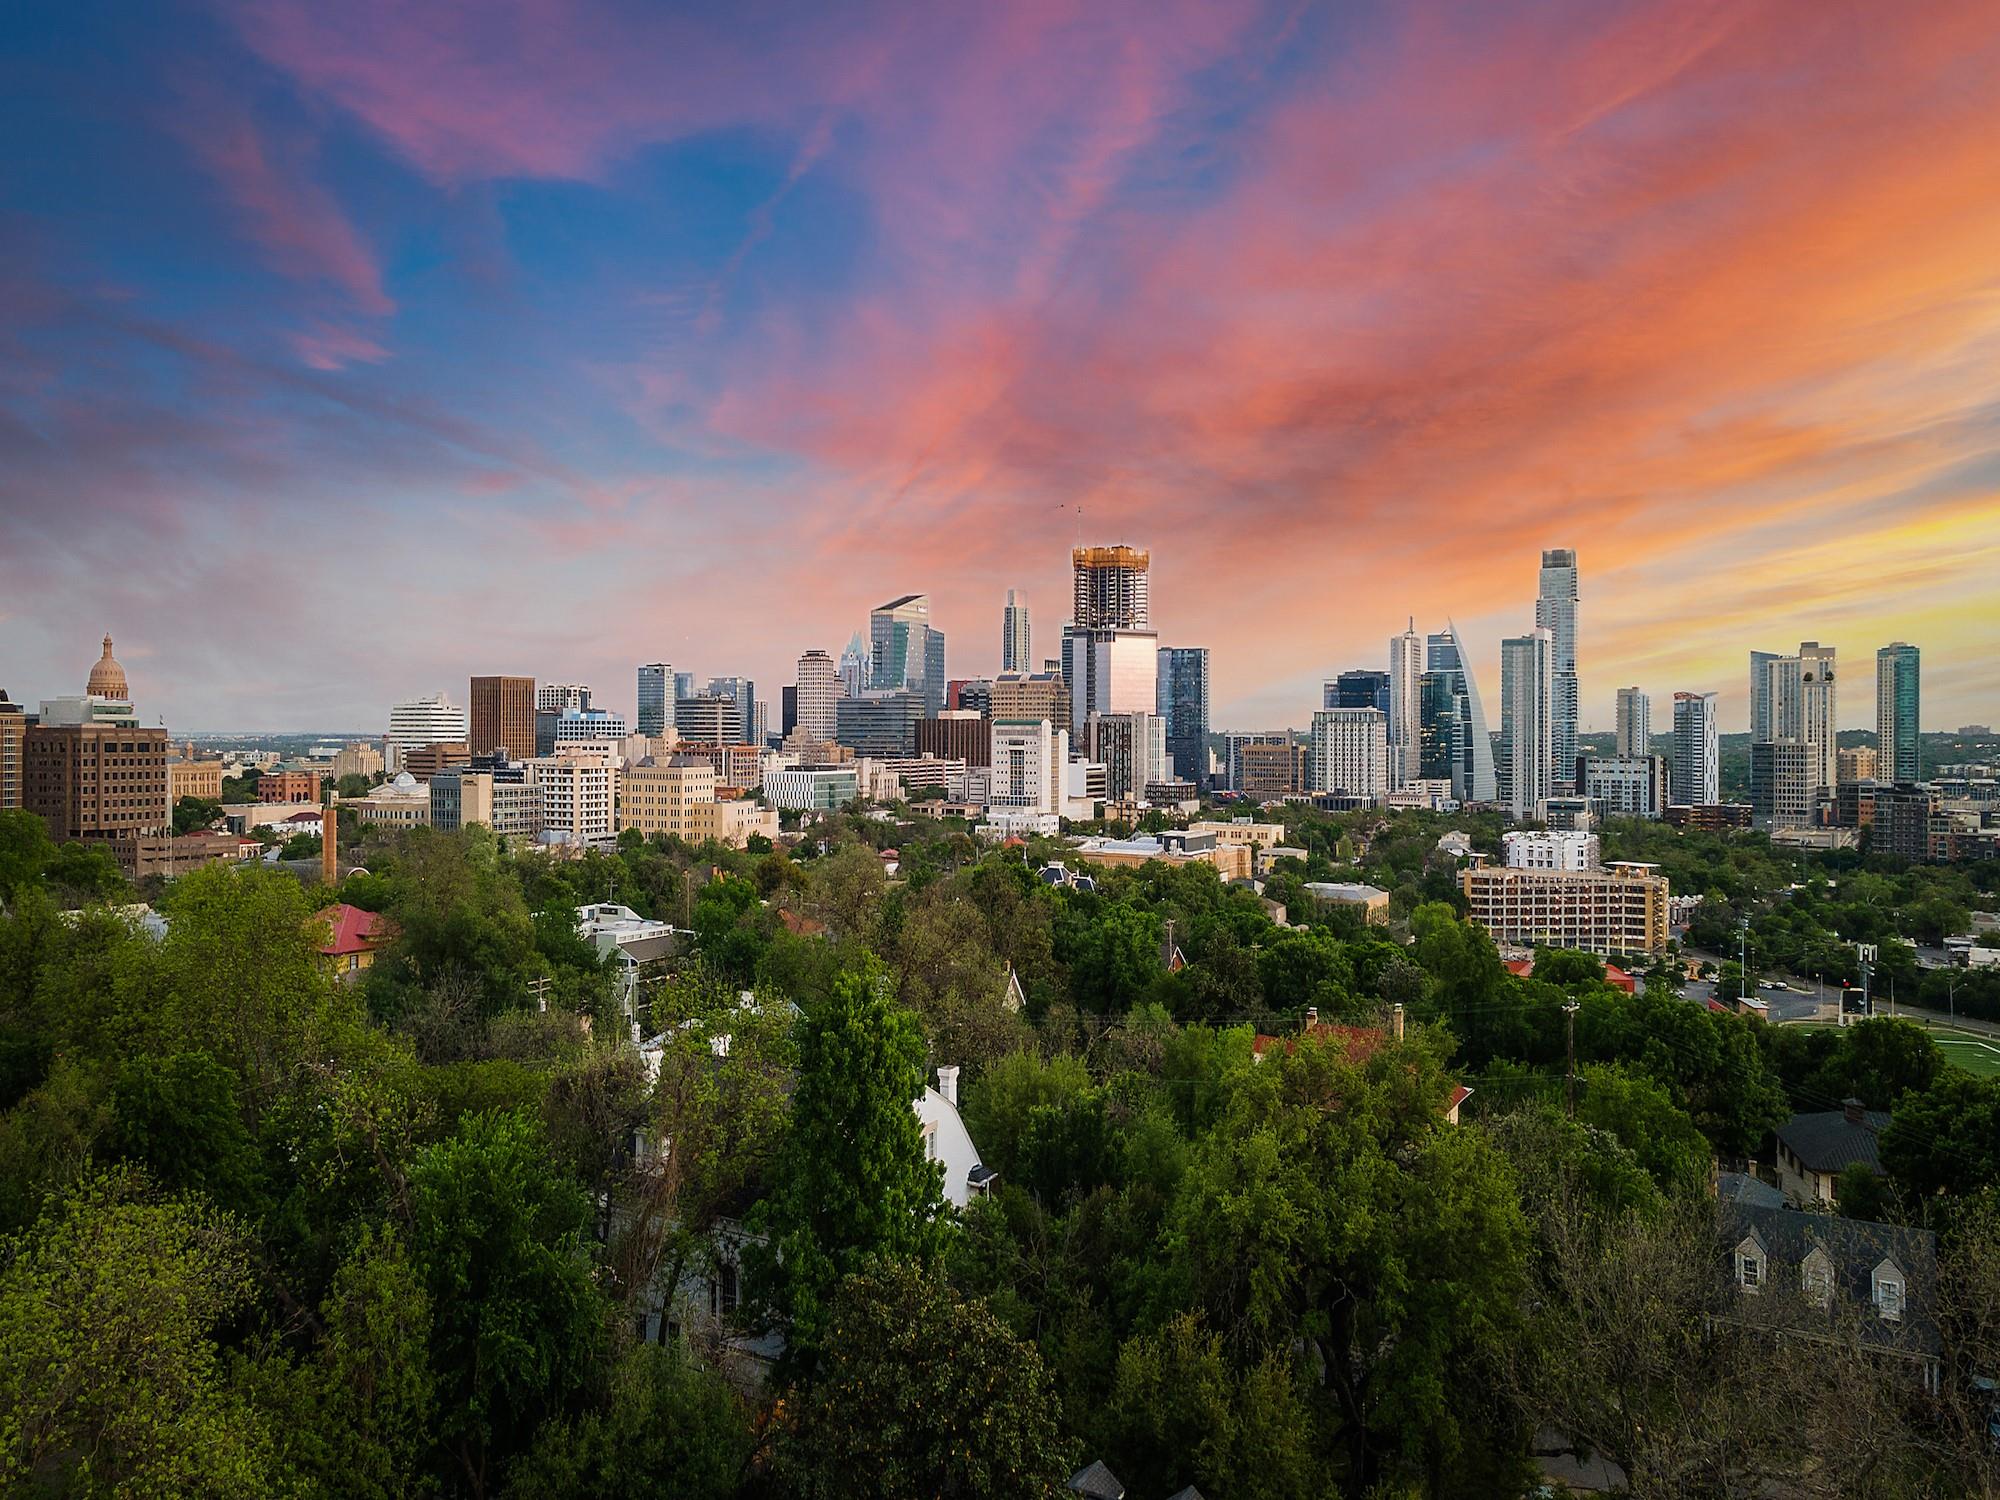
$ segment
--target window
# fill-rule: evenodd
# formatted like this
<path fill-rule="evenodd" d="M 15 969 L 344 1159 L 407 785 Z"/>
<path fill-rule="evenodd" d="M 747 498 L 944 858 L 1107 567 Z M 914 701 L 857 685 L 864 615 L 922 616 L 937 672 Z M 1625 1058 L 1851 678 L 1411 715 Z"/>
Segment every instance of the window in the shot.
<path fill-rule="evenodd" d="M 1737 1256 L 1737 1269 L 1739 1284 L 1745 1292 L 1756 1293 L 1761 1285 L 1764 1267 L 1763 1257 L 1754 1250 L 1740 1250 Z"/>
<path fill-rule="evenodd" d="M 1879 1313 L 1884 1320 L 1899 1321 L 1902 1315 L 1903 1301 L 1903 1284 L 1900 1280 L 1888 1277 L 1878 1277 L 1876 1285 L 1876 1300 Z"/>
<path fill-rule="evenodd" d="M 1833 1278 L 1831 1265 L 1824 1250 L 1817 1248 L 1806 1257 L 1801 1270 L 1801 1286 L 1804 1296 L 1814 1305 L 1825 1309 L 1831 1304 L 1833 1292 Z"/>

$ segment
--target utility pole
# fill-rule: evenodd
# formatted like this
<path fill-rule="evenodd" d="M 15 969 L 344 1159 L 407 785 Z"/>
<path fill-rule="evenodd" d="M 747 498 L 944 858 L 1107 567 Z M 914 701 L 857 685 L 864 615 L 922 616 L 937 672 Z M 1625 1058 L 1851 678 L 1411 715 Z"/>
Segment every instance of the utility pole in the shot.
<path fill-rule="evenodd" d="M 1571 1000 L 1562 1006 L 1565 1018 L 1567 1064 L 1565 1081 L 1566 1109 L 1568 1118 L 1574 1120 L 1576 1075 L 1575 1070 L 1574 1018 L 1579 1006 L 1578 1002 Z"/>
<path fill-rule="evenodd" d="M 1739 963 L 1739 1012 L 1744 1008 L 1742 1002 L 1748 998 L 1747 992 L 1749 984 L 1747 965 L 1747 936 L 1749 928 L 1749 920 L 1747 915 L 1741 920 L 1739 932 L 1740 940 Z"/>
<path fill-rule="evenodd" d="M 551 976 L 543 975 L 530 980 L 527 987 L 531 997 L 536 1001 L 538 1012 L 546 1012 L 548 1007 L 547 994 L 552 981 Z"/>

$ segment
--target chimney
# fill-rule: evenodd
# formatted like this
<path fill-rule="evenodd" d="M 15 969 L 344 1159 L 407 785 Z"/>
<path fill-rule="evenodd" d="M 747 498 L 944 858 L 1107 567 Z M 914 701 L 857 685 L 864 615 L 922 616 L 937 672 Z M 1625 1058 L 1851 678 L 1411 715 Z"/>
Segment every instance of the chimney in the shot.
<path fill-rule="evenodd" d="M 958 1104 L 958 1081 L 960 1070 L 958 1065 L 944 1065 L 937 1068 L 938 1091 L 945 1101 L 956 1108 Z"/>
<path fill-rule="evenodd" d="M 322 839 L 321 872 L 323 884 L 330 888 L 338 884 L 337 831 L 337 809 L 329 803 L 322 809 Z"/>
<path fill-rule="evenodd" d="M 1392 1038 L 1399 1043 L 1404 1039 L 1405 1031 L 1405 1009 L 1403 1004 L 1399 1002 L 1392 1005 L 1391 1020 L 1391 1028 Z"/>
<path fill-rule="evenodd" d="M 1319 1014 L 1316 1006 L 1308 1006 L 1305 1013 L 1305 1026 L 1308 1030 L 1318 1024 Z"/>
<path fill-rule="evenodd" d="M 1848 1097 L 1841 1102 L 1846 1122 L 1853 1125 L 1861 1125 L 1865 1123 L 1865 1114 L 1863 1102 L 1856 1097 Z"/>

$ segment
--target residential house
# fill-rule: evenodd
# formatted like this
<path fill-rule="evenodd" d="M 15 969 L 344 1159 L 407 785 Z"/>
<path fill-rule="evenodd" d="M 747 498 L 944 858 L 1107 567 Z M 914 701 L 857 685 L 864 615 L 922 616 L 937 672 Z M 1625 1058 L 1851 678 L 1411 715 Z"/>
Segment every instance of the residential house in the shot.
<path fill-rule="evenodd" d="M 1307 1007 L 1300 1034 L 1321 1041 L 1340 1041 L 1349 1060 L 1357 1064 L 1366 1063 L 1389 1040 L 1401 1041 L 1404 1034 L 1404 1014 L 1402 1005 L 1392 1006 L 1390 1032 L 1379 1028 L 1320 1022 L 1317 1007 Z M 1253 1060 L 1260 1063 L 1273 1048 L 1290 1052 L 1296 1045 L 1297 1037 L 1281 1037 L 1259 1033 L 1253 1037 Z M 1460 1124 L 1460 1108 L 1473 1091 L 1469 1086 L 1459 1084 L 1454 1086 L 1442 1111 L 1446 1123 Z"/>
<path fill-rule="evenodd" d="M 318 946 L 317 951 L 324 967 L 338 978 L 350 980 L 374 963 L 376 955 L 392 941 L 396 933 L 394 923 L 384 916 L 343 903 L 336 903 L 317 912 L 315 919 L 325 924 L 329 939 Z"/>
<path fill-rule="evenodd" d="M 1865 1110 L 1860 1099 L 1848 1098 L 1841 1110 L 1796 1114 L 1776 1130 L 1776 1157 L 1780 1188 L 1792 1202 L 1833 1205 L 1841 1172 L 1858 1165 L 1880 1174 L 1879 1137 L 1892 1118 L 1886 1112 Z"/>

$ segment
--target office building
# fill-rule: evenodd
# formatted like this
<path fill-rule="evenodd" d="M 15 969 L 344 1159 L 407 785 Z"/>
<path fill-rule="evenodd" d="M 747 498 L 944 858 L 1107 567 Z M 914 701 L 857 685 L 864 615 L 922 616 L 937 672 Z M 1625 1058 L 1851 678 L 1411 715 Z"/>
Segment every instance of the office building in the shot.
<path fill-rule="evenodd" d="M 1671 805 L 1697 807 L 1715 805 L 1719 800 L 1720 768 L 1719 732 L 1716 693 L 1677 692 L 1674 696 L 1671 776 L 1669 798 Z"/>
<path fill-rule="evenodd" d="M 430 827 L 448 832 L 476 826 L 486 827 L 511 845 L 532 846 L 540 841 L 543 790 L 528 779 L 525 762 L 510 762 L 496 756 L 480 757 L 489 764 L 481 770 L 468 765 L 439 770 L 428 781 Z"/>
<path fill-rule="evenodd" d="M 219 758 L 173 759 L 168 762 L 169 806 L 176 806 L 183 797 L 219 803 L 222 797 L 223 763 Z M 5 718 L 0 716 L 0 782 L 5 779 Z M 0 705 L 0 715 L 4 715 L 4 705 Z"/>
<path fill-rule="evenodd" d="M 475 753 L 488 754 L 500 751 L 517 756 L 527 756 L 534 744 L 535 682 L 531 676 L 473 676 L 469 683 L 469 732 L 466 739 Z"/>
<path fill-rule="evenodd" d="M 958 680 L 956 686 L 948 695 L 948 708 L 974 712 L 986 718 L 992 717 L 993 682 L 989 679 Z M 1063 702 L 1066 708 L 1067 700 L 1065 693 Z"/>
<path fill-rule="evenodd" d="M 668 836 L 694 843 L 704 842 L 714 818 L 705 812 L 717 802 L 718 776 L 714 761 L 701 755 L 677 754 L 662 758 L 647 757 L 626 768 L 621 778 L 617 824 L 619 831 L 634 830 L 648 837 Z"/>
<path fill-rule="evenodd" d="M 675 727 L 680 740 L 691 743 L 724 745 L 741 742 L 741 711 L 735 697 L 703 696 L 677 699 L 675 706 Z"/>
<path fill-rule="evenodd" d="M 1817 773 L 1817 747 L 1807 742 L 1789 739 L 1754 743 L 1751 747 L 1751 805 L 1754 817 L 1763 825 L 1781 828 L 1808 827 L 1818 822 L 1818 804 L 1822 789 L 1837 792 L 1837 788 L 1823 788 Z"/>
<path fill-rule="evenodd" d="M 780 731 L 781 738 L 789 739 L 797 728 L 798 720 L 798 688 L 796 684 L 781 686 Z"/>
<path fill-rule="evenodd" d="M 1163 647 L 1158 650 L 1157 712 L 1166 722 L 1167 752 L 1177 777 L 1200 790 L 1207 784 L 1207 739 L 1209 730 L 1210 660 L 1207 648 Z"/>
<path fill-rule="evenodd" d="M 1662 951 L 1669 942 L 1668 881 L 1649 864 L 1617 863 L 1603 869 L 1572 870 L 1495 867 L 1476 855 L 1474 864 L 1460 873 L 1461 887 L 1468 903 L 1468 919 L 1487 928 L 1497 942 L 1519 946 L 1576 949 L 1605 956 Z"/>
<path fill-rule="evenodd" d="M 1148 784 L 1171 780 L 1166 740 L 1166 720 L 1155 712 L 1139 712 L 1098 715 L 1089 724 L 1088 754 L 1106 767 L 1106 799 L 1121 801 L 1140 801 Z"/>
<path fill-rule="evenodd" d="M 1231 790 L 1242 791 L 1242 751 L 1246 746 L 1265 744 L 1292 744 L 1292 736 L 1287 732 L 1233 732 L 1224 735 L 1223 773 L 1225 786 Z"/>
<path fill-rule="evenodd" d="M 1579 755 L 1573 772 L 1578 795 L 1590 801 L 1600 817 L 1662 818 L 1669 799 L 1667 763 L 1657 755 L 1616 756 L 1612 757 Z"/>
<path fill-rule="evenodd" d="M 1498 797 L 1494 753 L 1476 677 L 1456 627 L 1448 621 L 1446 630 L 1427 636 L 1427 674 L 1437 674 L 1438 735 L 1449 727 L 1449 773 L 1455 796 L 1462 802 L 1494 803 Z"/>
<path fill-rule="evenodd" d="M 1391 695 L 1391 674 L 1385 671 L 1371 670 L 1351 670 L 1340 674 L 1334 679 L 1323 684 L 1323 708 L 1371 708 L 1379 710 L 1386 718 L 1390 711 Z"/>
<path fill-rule="evenodd" d="M 1067 684 L 1060 673 L 1039 672 L 1035 673 L 1003 673 L 993 680 L 990 693 L 990 717 L 995 720 L 1026 720 L 1047 719 L 1058 729 L 1071 729 L 1071 699 Z"/>
<path fill-rule="evenodd" d="M 537 710 L 556 714 L 585 712 L 591 705 L 591 690 L 586 684 L 542 684 L 536 691 L 535 704 Z"/>
<path fill-rule="evenodd" d="M 1555 768 L 1557 702 L 1553 634 L 1540 625 L 1522 636 L 1502 639 L 1501 648 L 1501 736 L 1497 772 L 1497 791 L 1517 820 L 1533 818 L 1539 805 L 1558 790 Z"/>
<path fill-rule="evenodd" d="M 1574 765 L 1579 711 L 1577 656 L 1578 572 L 1575 551 L 1566 548 L 1542 550 L 1535 618 L 1536 627 L 1549 633 L 1552 659 L 1549 714 L 1553 761 L 1559 777 L 1568 778 Z"/>
<path fill-rule="evenodd" d="M 991 723 L 977 711 L 949 709 L 936 717 L 919 720 L 914 730 L 914 748 L 917 756 L 933 756 L 940 759 L 961 761 L 969 768 L 981 768 L 990 765 L 991 745 Z"/>
<path fill-rule="evenodd" d="M 1411 619 L 1405 632 L 1391 638 L 1389 645 L 1389 674 L 1388 731 L 1391 750 L 1391 787 L 1393 791 L 1423 776 L 1421 740 L 1422 710 L 1423 645 Z"/>
<path fill-rule="evenodd" d="M 4 690 L 0 690 L 0 810 L 15 809 L 22 807 L 22 765 L 27 726 L 27 716 L 24 709 L 10 700 Z M 215 799 L 219 801 L 220 791 L 218 775 Z"/>
<path fill-rule="evenodd" d="M 259 774 L 256 789 L 257 801 L 275 803 L 318 803 L 321 799 L 322 777 L 317 771 L 266 771 Z"/>
<path fill-rule="evenodd" d="M 1071 667 L 1078 675 L 1068 680 L 1071 692 L 1070 723 L 1082 727 L 1093 714 L 1157 712 L 1158 678 L 1158 635 L 1148 630 L 1117 630 L 1075 632 L 1066 643 L 1071 649 Z"/>
<path fill-rule="evenodd" d="M 930 603 L 926 595 L 908 595 L 892 600 L 870 613 L 870 688 L 875 691 L 914 691 L 921 697 L 927 713 L 934 714 L 943 709 L 946 679 L 945 641 L 943 633 L 930 624 Z"/>
<path fill-rule="evenodd" d="M 1516 830 L 1503 833 L 1503 863 L 1511 869 L 1582 871 L 1599 867 L 1601 849 L 1598 837 L 1590 832 Z"/>
<path fill-rule="evenodd" d="M 860 633 L 856 632 L 839 658 L 838 669 L 844 695 L 855 696 L 869 687 L 870 667 L 866 645 Z"/>
<path fill-rule="evenodd" d="M 1149 553 L 1123 545 L 1080 547 L 1073 549 L 1073 623 L 1078 630 L 1150 630 L 1149 589 Z"/>
<path fill-rule="evenodd" d="M 648 737 L 661 737 L 666 734 L 674 701 L 672 669 L 668 663 L 656 662 L 639 666 L 637 670 L 636 733 Z"/>
<path fill-rule="evenodd" d="M 428 785 L 404 770 L 384 784 L 374 787 L 364 797 L 339 799 L 338 808 L 351 812 L 363 823 L 385 829 L 402 830 L 429 826 L 431 817 L 431 800 Z M 253 810 L 247 810 L 244 816 L 246 831 L 252 825 L 249 815 Z M 232 823 L 240 815 L 231 809 Z"/>
<path fill-rule="evenodd" d="M 673 674 L 674 700 L 698 696 L 695 677 L 695 673 L 676 670 Z"/>
<path fill-rule="evenodd" d="M 360 776 L 371 779 L 383 773 L 386 768 L 382 753 L 363 741 L 349 742 L 334 754 L 327 774 L 336 782 L 348 776 Z"/>
<path fill-rule="evenodd" d="M 1306 746 L 1296 743 L 1288 735 L 1281 738 L 1248 740 L 1233 747 L 1237 770 L 1236 787 L 1247 799 L 1273 802 L 1308 791 L 1310 776 L 1310 752 Z"/>
<path fill-rule="evenodd" d="M 1880 780 L 1911 784 L 1922 780 L 1922 752 L 1919 722 L 1920 700 L 1920 654 L 1918 648 L 1898 641 L 1880 649 L 1877 654 L 1876 717 Z"/>
<path fill-rule="evenodd" d="M 18 740 L 9 729 L 0 732 L 19 749 L 19 806 L 42 817 L 52 841 L 112 842 L 126 846 L 141 835 L 164 835 L 171 831 L 166 729 L 140 727 L 123 668 L 112 655 L 112 638 L 107 634 L 81 696 L 42 702 L 37 724 L 21 724 Z"/>
<path fill-rule="evenodd" d="M 857 766 L 824 768 L 784 768 L 767 772 L 765 780 L 764 795 L 774 809 L 829 811 L 848 806 L 860 797 L 861 772 Z"/>
<path fill-rule="evenodd" d="M 578 846 L 612 838 L 616 833 L 615 816 L 621 774 L 615 757 L 591 753 L 567 753 L 537 759 L 529 764 L 528 775 L 541 796 L 541 838 L 544 843 Z"/>
<path fill-rule="evenodd" d="M 756 687 L 753 680 L 738 676 L 723 676 L 710 679 L 702 696 L 713 699 L 727 699 L 735 704 L 734 726 L 730 738 L 731 743 L 762 743 L 758 732 Z"/>
<path fill-rule="evenodd" d="M 1389 750 L 1386 712 L 1374 706 L 1335 707 L 1316 711 L 1312 723 L 1310 757 L 1309 790 L 1384 802 L 1389 792 Z"/>
<path fill-rule="evenodd" d="M 1425 671 L 1419 677 L 1420 714 L 1418 736 L 1419 781 L 1442 781 L 1449 786 L 1455 785 L 1455 746 L 1457 739 L 1457 700 L 1453 690 L 1453 677 L 1449 673 Z"/>
<path fill-rule="evenodd" d="M 835 741 L 854 750 L 857 754 L 881 759 L 909 757 L 915 753 L 915 727 L 927 715 L 924 697 L 913 689 L 875 690 L 836 701 Z"/>
<path fill-rule="evenodd" d="M 555 727 L 555 742 L 558 752 L 566 745 L 583 744 L 613 746 L 627 738 L 628 728 L 623 717 L 602 708 L 592 707 L 578 713 L 565 712 L 558 717 Z"/>
<path fill-rule="evenodd" d="M 1838 786 L 1877 781 L 1880 761 L 1876 748 L 1865 746 L 1838 748 L 1836 755 L 1836 778 Z"/>
<path fill-rule="evenodd" d="M 448 768 L 467 765 L 471 759 L 470 745 L 464 741 L 435 743 L 414 747 L 404 753 L 401 772 L 417 783 L 425 784 L 437 773 Z"/>
<path fill-rule="evenodd" d="M 1018 720 L 996 717 L 992 723 L 991 772 L 988 782 L 988 807 L 1059 818 L 1064 814 L 1069 743 L 1068 731 L 1044 719 Z"/>
<path fill-rule="evenodd" d="M 842 694 L 842 684 L 834 661 L 825 650 L 811 649 L 799 656 L 796 667 L 796 723 L 810 739 L 824 741 L 834 739 L 837 724 L 836 706 Z M 787 725 L 786 733 L 794 726 Z"/>
<path fill-rule="evenodd" d="M 435 694 L 398 703 L 391 707 L 386 742 L 400 750 L 442 742 L 469 743 L 470 727 L 469 716 L 464 709 L 452 704 L 444 694 Z"/>
<path fill-rule="evenodd" d="M 1026 604 L 1020 601 L 1016 590 L 1008 589 L 1003 615 L 1001 670 L 1005 672 L 1032 672 L 1030 615 Z"/>
<path fill-rule="evenodd" d="M 1617 690 L 1615 722 L 1615 755 L 1622 759 L 1649 756 L 1653 753 L 1649 696 L 1637 687 L 1622 687 Z"/>

